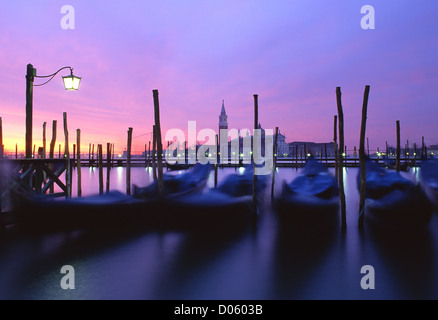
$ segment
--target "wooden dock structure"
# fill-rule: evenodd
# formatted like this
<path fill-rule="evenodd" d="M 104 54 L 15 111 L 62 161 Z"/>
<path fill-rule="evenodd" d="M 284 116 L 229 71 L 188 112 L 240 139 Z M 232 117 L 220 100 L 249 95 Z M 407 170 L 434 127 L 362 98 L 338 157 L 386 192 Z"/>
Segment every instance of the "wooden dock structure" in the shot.
<path fill-rule="evenodd" d="M 153 167 L 153 159 L 146 159 L 142 156 L 137 156 L 133 155 L 129 160 L 125 158 L 108 157 L 104 153 L 101 162 L 103 167 L 127 167 L 129 162 L 130 167 Z M 305 164 L 307 157 L 280 157 L 275 159 L 276 167 L 285 167 L 300 168 Z M 33 165 L 47 163 L 59 163 L 66 162 L 66 159 L 59 158 L 31 159 L 23 159 L 5 158 L 5 160 L 11 163 L 22 164 L 28 163 Z M 400 158 L 401 165 L 405 167 L 417 167 L 421 165 L 421 156 L 413 157 L 405 156 Z M 98 167 L 100 162 L 98 158 L 94 159 L 85 156 L 80 158 L 80 167 Z M 392 157 L 370 157 L 371 160 L 375 161 L 384 166 L 393 167 L 391 164 L 396 162 L 396 156 Z M 359 167 L 359 157 L 351 155 L 343 157 L 343 163 L 344 167 Z M 328 167 L 335 167 L 337 159 L 333 156 L 324 157 L 314 157 Z M 238 162 L 229 159 L 228 164 L 223 164 L 219 162 L 218 167 L 238 167 L 244 165 L 245 161 L 241 158 Z M 170 169 L 173 167 L 183 166 L 185 161 L 181 164 L 169 165 L 163 156 L 162 162 L 165 169 Z M 76 167 L 79 162 L 75 156 L 68 160 L 71 161 L 71 166 Z M 185 162 L 187 164 L 187 159 Z"/>
<path fill-rule="evenodd" d="M 298 168 L 303 167 L 306 162 L 307 157 L 300 158 L 290 157 L 275 158 L 275 165 L 280 168 L 285 167 Z M 115 167 L 127 167 L 128 162 L 126 158 L 112 158 L 110 159 L 103 157 L 103 167 Z M 130 167 L 153 167 L 153 159 L 147 160 L 143 157 L 132 156 L 130 159 Z M 421 159 L 418 155 L 416 158 L 407 156 L 401 158 L 400 161 L 403 167 L 417 167 L 421 165 Z M 396 157 L 375 157 L 377 158 L 369 157 L 383 166 L 386 166 L 392 168 L 396 161 Z M 343 157 L 343 166 L 348 168 L 355 167 L 359 167 L 359 157 L 349 156 Z M 315 158 L 330 168 L 336 166 L 336 160 L 334 156 L 329 157 Z M 244 159 L 240 159 L 238 163 L 229 160 L 227 164 L 219 163 L 218 168 L 229 167 L 233 168 L 245 165 Z M 81 167 L 98 167 L 98 160 L 83 158 L 81 158 Z M 168 169 L 187 166 L 187 161 L 170 165 L 167 163 L 165 158 L 163 158 L 163 168 Z M 76 162 L 75 159 L 72 159 L 74 167 Z"/>

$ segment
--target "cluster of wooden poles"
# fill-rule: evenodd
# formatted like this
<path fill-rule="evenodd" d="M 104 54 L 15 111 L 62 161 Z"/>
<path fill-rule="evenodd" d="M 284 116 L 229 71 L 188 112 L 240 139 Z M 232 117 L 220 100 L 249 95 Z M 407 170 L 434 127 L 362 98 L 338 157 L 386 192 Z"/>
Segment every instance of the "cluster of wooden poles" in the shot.
<path fill-rule="evenodd" d="M 153 90 L 154 110 L 154 117 L 155 123 L 153 127 L 153 169 L 154 177 L 158 182 L 158 194 L 162 195 L 164 187 L 163 182 L 163 161 L 162 157 L 163 151 L 161 137 L 161 132 L 159 106 L 158 90 Z M 131 193 L 131 184 L 132 138 L 133 128 L 129 126 L 127 137 L 127 148 L 126 181 L 126 192 L 129 196 Z M 78 197 L 82 197 L 81 182 L 81 165 L 80 142 L 80 129 L 77 129 L 77 156 L 76 160 L 77 174 Z M 104 191 L 103 185 L 103 148 L 102 144 L 98 144 L 97 148 L 98 150 L 97 164 L 99 172 L 99 192 L 101 195 Z M 111 157 L 113 150 L 113 145 L 107 142 L 107 170 L 106 191 L 109 191 L 111 162 Z M 68 161 L 68 150 L 66 156 Z"/>
<path fill-rule="evenodd" d="M 341 88 L 337 86 L 336 91 L 338 115 L 334 117 L 334 133 L 335 153 L 335 174 L 338 179 L 340 193 L 340 197 L 342 224 L 342 228 L 346 229 L 346 205 L 343 178 L 344 155 L 344 124 L 341 97 Z M 365 145 L 366 127 L 368 103 L 370 88 L 367 84 L 364 91 L 361 122 L 359 148 L 360 184 L 359 217 L 358 222 L 358 226 L 361 230 L 364 225 L 365 200 L 366 194 L 366 160 L 367 156 L 365 152 Z M 399 173 L 401 165 L 401 154 L 400 131 L 400 121 L 396 119 L 396 134 L 397 138 L 396 155 L 396 161 L 395 170 Z M 422 138 L 421 160 L 428 153 L 424 143 L 424 136 Z M 405 150 L 409 150 L 409 142 L 406 143 Z M 339 133 L 339 145 L 337 141 L 337 133 Z M 416 144 L 414 144 L 414 154 L 416 154 Z M 339 118 L 339 123 L 337 129 L 337 118 Z M 388 155 L 388 143 L 386 143 L 387 153 Z M 368 139 L 367 137 L 368 150 L 369 150 Z M 415 155 L 413 159 L 417 159 Z"/>
<path fill-rule="evenodd" d="M 163 182 L 163 150 L 161 138 L 160 114 L 159 107 L 158 90 L 153 90 L 154 110 L 153 141 L 153 155 L 152 157 L 154 180 L 157 180 L 158 190 L 158 194 L 162 195 L 164 187 Z M 126 178 L 126 182 L 127 194 L 131 194 L 131 158 L 132 136 L 133 129 L 130 127 L 128 130 L 127 153 Z M 77 147 L 76 152 L 77 156 L 76 160 L 77 174 L 78 197 L 82 196 L 81 185 L 81 167 L 80 144 L 80 129 L 77 129 Z M 99 192 L 103 194 L 103 164 L 102 145 L 98 144 L 98 151 L 99 185 Z M 111 166 L 111 150 L 112 146 L 109 142 L 107 145 L 107 173 L 106 190 L 109 191 L 109 173 Z M 217 149 L 216 152 L 216 161 L 214 167 L 214 185 L 217 186 L 219 144 L 218 143 L 218 135 L 215 136 Z M 258 129 L 258 95 L 254 93 L 254 129 Z M 257 182 L 255 164 L 253 160 L 254 169 L 253 192 L 255 210 L 257 210 L 257 203 L 256 199 L 257 189 Z M 66 144 L 68 146 L 68 132 L 66 129 L 66 114 L 64 113 Z M 278 133 L 278 126 L 275 133 L 274 154 Z M 66 159 L 70 164 L 68 149 L 65 154 Z M 253 150 L 253 154 L 257 154 L 258 150 Z M 257 144 L 254 144 L 254 148 L 257 148 Z M 68 166 L 67 170 L 72 170 Z M 274 183 L 274 175 L 273 176 L 273 185 Z M 70 185 L 72 183 L 66 182 Z M 70 176 L 68 173 L 66 176 Z"/>
<path fill-rule="evenodd" d="M 337 114 L 334 118 L 335 173 L 339 184 L 340 198 L 341 221 L 342 227 L 346 229 L 346 207 L 343 172 L 345 155 L 344 134 L 344 121 L 340 87 L 336 87 Z M 153 90 L 154 114 L 152 162 L 153 166 L 154 180 L 158 180 L 158 193 L 160 196 L 163 192 L 163 147 L 161 137 L 160 115 L 159 106 L 158 90 Z M 361 175 L 360 190 L 359 219 L 359 226 L 363 227 L 363 222 L 365 202 L 366 170 L 365 162 L 366 158 L 365 147 L 365 138 L 368 102 L 370 86 L 366 85 L 364 91 L 360 137 L 359 156 L 359 162 Z M 77 196 L 82 197 L 81 180 L 81 129 L 76 130 L 76 143 L 73 147 L 73 152 L 77 170 Z M 67 161 L 66 185 L 70 196 L 71 194 L 71 169 L 71 165 L 69 149 L 69 138 L 67 126 L 67 113 L 63 112 L 63 121 L 65 144 L 64 156 Z M 127 194 L 131 194 L 131 165 L 132 135 L 133 129 L 128 127 L 126 184 Z M 103 194 L 103 144 L 97 144 L 97 163 L 99 170 L 99 192 Z M 114 145 L 107 142 L 107 173 L 106 190 L 109 191 L 109 172 L 111 168 L 111 156 L 114 151 Z M 396 171 L 400 170 L 400 121 L 396 120 L 397 141 L 396 162 Z M 57 123 L 54 119 L 52 127 L 52 139 L 50 143 L 49 157 L 54 159 Z M 273 147 L 273 173 L 275 173 L 277 162 L 277 146 L 278 128 L 276 126 Z M 258 95 L 254 93 L 254 129 L 258 129 Z M 257 209 L 256 195 L 257 191 L 257 181 L 254 166 L 253 192 L 255 209 Z M 0 116 L 0 157 L 3 158 L 4 153 L 2 129 L 2 120 Z M 43 159 L 46 153 L 46 122 L 43 126 L 43 146 L 41 152 Z M 271 198 L 273 197 L 275 180 L 275 174 L 272 174 Z M 216 187 L 217 179 L 218 161 L 216 161 L 214 179 Z M 218 135 L 216 135 L 216 158 L 219 153 Z M 422 157 L 426 149 L 423 136 L 421 153 Z M 258 154 L 257 144 L 253 143 L 253 154 Z M 89 161 L 90 153 L 94 155 L 94 144 L 92 153 L 89 145 Z M 405 150 L 409 150 L 409 142 L 407 142 Z M 369 143 L 367 137 L 367 147 L 369 155 Z M 414 153 L 416 153 L 416 147 L 414 143 Z M 58 153 L 61 155 L 61 145 Z M 388 143 L 386 147 L 388 153 Z M 149 145 L 149 155 L 151 150 Z"/>

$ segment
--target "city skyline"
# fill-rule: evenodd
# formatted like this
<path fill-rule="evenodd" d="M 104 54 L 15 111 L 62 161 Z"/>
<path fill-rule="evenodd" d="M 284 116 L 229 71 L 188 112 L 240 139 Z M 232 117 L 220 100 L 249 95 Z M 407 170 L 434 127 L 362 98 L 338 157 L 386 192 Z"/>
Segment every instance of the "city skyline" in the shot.
<path fill-rule="evenodd" d="M 70 145 L 76 142 L 76 129 L 81 129 L 83 145 L 114 143 L 117 153 L 122 152 L 126 146 L 128 128 L 133 127 L 133 151 L 141 151 L 150 139 L 153 122 L 153 88 L 159 91 L 162 133 L 174 128 L 185 130 L 189 121 L 197 121 L 199 127 L 217 129 L 221 104 L 224 99 L 231 129 L 253 128 L 253 94 L 259 94 L 259 121 L 265 129 L 279 127 L 288 142 L 298 141 L 329 142 L 333 140 L 333 116 L 337 114 L 335 89 L 341 86 L 345 123 L 345 144 L 351 149 L 359 144 L 360 122 L 364 86 L 371 85 L 367 129 L 371 149 L 382 148 L 386 141 L 395 146 L 397 119 L 401 124 L 402 147 L 406 141 L 419 144 L 423 135 L 427 145 L 438 144 L 436 132 L 436 114 L 438 74 L 435 59 L 437 55 L 438 4 L 398 1 L 353 3 L 340 0 L 328 3 L 321 1 L 250 1 L 207 3 L 201 1 L 150 3 L 135 0 L 128 5 L 113 1 L 73 1 L 69 4 L 74 10 L 74 29 L 62 29 L 62 20 L 67 14 L 61 12 L 62 5 L 48 1 L 36 4 L 30 1 L 0 4 L 4 17 L 0 23 L 0 44 L 3 49 L 0 54 L 0 115 L 2 119 L 4 144 L 7 152 L 15 152 L 16 142 L 20 151 L 24 151 L 25 121 L 25 81 L 26 65 L 32 62 L 39 75 L 47 75 L 66 65 L 73 67 L 76 75 L 83 78 L 78 92 L 68 92 L 63 89 L 61 75 L 45 86 L 34 89 L 33 139 L 37 147 L 42 145 L 42 124 L 47 121 L 47 142 L 51 140 L 51 124 L 54 119 L 58 122 L 57 143 L 63 144 L 62 112 L 67 112 Z M 364 4 L 375 7 L 375 30 L 361 29 L 361 8 Z"/>

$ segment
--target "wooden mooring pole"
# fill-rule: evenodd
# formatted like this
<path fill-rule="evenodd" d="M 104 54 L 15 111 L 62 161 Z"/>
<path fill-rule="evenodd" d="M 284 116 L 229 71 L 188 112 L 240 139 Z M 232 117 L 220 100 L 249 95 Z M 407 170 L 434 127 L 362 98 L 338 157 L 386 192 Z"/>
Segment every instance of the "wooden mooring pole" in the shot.
<path fill-rule="evenodd" d="M 255 214 L 257 214 L 257 181 L 256 168 L 256 164 L 255 157 L 257 157 L 259 153 L 258 152 L 258 145 L 255 141 L 256 131 L 254 131 L 258 129 L 258 96 L 259 95 L 255 94 L 253 95 L 254 101 L 254 124 L 253 145 L 253 206 Z"/>
<path fill-rule="evenodd" d="M 421 155 L 421 159 L 424 159 L 424 154 L 425 156 L 424 152 L 425 148 L 424 136 L 422 136 L 422 142 Z"/>
<path fill-rule="evenodd" d="M 414 168 L 416 167 L 417 151 L 417 147 L 416 143 L 414 143 L 413 148 L 413 164 Z"/>
<path fill-rule="evenodd" d="M 150 167 L 151 165 L 151 141 L 149 141 L 148 144 L 148 155 L 147 160 L 148 158 L 147 166 Z"/>
<path fill-rule="evenodd" d="M 186 164 L 187 166 L 188 162 L 188 152 L 187 141 L 185 141 L 184 144 L 184 164 Z M 196 159 L 196 154 L 195 157 Z"/>
<path fill-rule="evenodd" d="M 66 181 L 67 193 L 67 197 L 71 197 L 71 167 L 69 149 L 69 139 L 68 135 L 67 118 L 67 113 L 63 111 L 63 120 L 64 128 L 65 144 L 64 151 L 66 162 L 66 175 L 65 173 Z"/>
<path fill-rule="evenodd" d="M 335 115 L 334 118 L 334 151 L 335 173 L 335 177 L 338 178 L 338 151 L 337 134 L 337 115 Z"/>
<path fill-rule="evenodd" d="M 152 156 L 152 162 L 153 176 L 153 180 L 156 181 L 157 181 L 157 164 L 156 157 L 157 159 L 156 152 L 156 128 L 154 124 L 153 126 L 153 139 Z"/>
<path fill-rule="evenodd" d="M 89 143 L 88 159 L 89 167 L 91 167 L 91 143 Z"/>
<path fill-rule="evenodd" d="M 368 158 L 370 155 L 370 150 L 369 143 L 369 139 L 367 136 L 367 152 Z"/>
<path fill-rule="evenodd" d="M 161 197 L 164 191 L 163 176 L 163 169 L 162 154 L 163 152 L 161 136 L 160 116 L 159 103 L 159 95 L 158 90 L 154 89 L 153 91 L 154 109 L 155 128 L 156 133 L 157 153 L 157 158 L 158 164 L 157 168 L 158 170 L 157 174 L 158 182 L 158 193 Z"/>
<path fill-rule="evenodd" d="M 388 169 L 389 165 L 389 152 L 388 143 L 386 140 L 386 159 L 385 157 L 386 161 L 386 166 Z"/>
<path fill-rule="evenodd" d="M 80 129 L 77 129 L 77 167 L 77 196 L 80 197 L 82 196 L 81 179 L 81 150 L 80 146 L 81 140 L 81 133 Z"/>
<path fill-rule="evenodd" d="M 131 127 L 128 128 L 127 148 L 127 157 L 126 176 L 126 186 L 127 194 L 130 195 L 131 193 L 131 154 L 132 140 L 132 136 L 133 128 Z"/>
<path fill-rule="evenodd" d="M 31 63 L 27 65 L 26 82 L 26 116 L 25 121 L 26 119 L 25 142 L 25 157 L 28 159 L 32 158 L 31 152 L 32 144 L 33 110 L 33 88 L 34 78 L 36 75 L 36 70 Z"/>
<path fill-rule="evenodd" d="M 112 164 L 111 163 L 111 156 L 112 152 L 111 143 L 107 143 L 107 171 L 106 188 L 106 192 L 109 192 L 110 190 L 110 173 Z"/>
<path fill-rule="evenodd" d="M 273 168 L 272 173 L 271 192 L 271 198 L 275 197 L 274 196 L 275 178 L 276 173 L 276 169 L 277 151 L 278 153 L 277 146 L 278 132 L 279 128 L 277 127 L 276 127 L 275 132 L 273 148 Z"/>
<path fill-rule="evenodd" d="M 360 164 L 360 174 L 361 178 L 360 183 L 360 190 L 359 213 L 359 217 L 358 224 L 360 229 L 362 229 L 364 225 L 365 200 L 366 194 L 366 167 L 365 144 L 366 123 L 367 119 L 367 110 L 369 94 L 370 86 L 367 85 L 365 88 L 362 111 L 361 129 L 360 136 L 359 158 Z"/>
<path fill-rule="evenodd" d="M 217 187 L 218 177 L 219 156 L 219 143 L 218 134 L 216 134 L 215 137 L 215 144 L 216 148 L 215 157 L 214 174 L 214 185 L 215 189 Z"/>
<path fill-rule="evenodd" d="M 43 158 L 46 158 L 46 122 L 43 122 Z"/>
<path fill-rule="evenodd" d="M 99 194 L 103 194 L 104 189 L 103 184 L 103 159 L 102 144 L 98 144 L 97 149 L 98 147 L 98 162 L 99 180 Z"/>
<path fill-rule="evenodd" d="M 340 197 L 341 207 L 341 224 L 343 229 L 347 228 L 346 227 L 346 206 L 344 186 L 343 175 L 343 163 L 344 141 L 344 124 L 343 111 L 341 99 L 341 88 L 337 86 L 336 90 L 337 104 L 339 123 L 339 160 L 338 177 Z"/>
<path fill-rule="evenodd" d="M 396 122 L 396 133 L 397 137 L 396 162 L 396 171 L 399 172 L 400 170 L 400 122 L 398 119 Z"/>
<path fill-rule="evenodd" d="M 144 147 L 144 165 L 146 169 L 148 165 L 148 146 L 145 142 Z"/>
<path fill-rule="evenodd" d="M 56 140 L 57 130 L 57 120 L 53 120 L 52 125 L 52 138 L 51 138 L 49 154 L 49 158 L 52 159 L 54 158 L 54 152 Z M 49 193 L 54 193 L 54 187 L 53 183 L 50 187 L 50 189 Z M 49 167 L 52 172 L 53 170 L 53 163 L 50 163 Z"/>
<path fill-rule="evenodd" d="M 91 159 L 91 165 L 89 166 L 94 166 L 95 155 L 94 152 L 95 146 L 93 142 L 92 146 Z"/>

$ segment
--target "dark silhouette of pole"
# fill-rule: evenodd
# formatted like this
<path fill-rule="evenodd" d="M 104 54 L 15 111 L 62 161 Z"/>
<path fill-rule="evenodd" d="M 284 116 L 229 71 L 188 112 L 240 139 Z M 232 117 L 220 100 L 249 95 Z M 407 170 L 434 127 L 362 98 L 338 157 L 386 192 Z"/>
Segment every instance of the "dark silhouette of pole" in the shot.
<path fill-rule="evenodd" d="M 67 113 L 63 111 L 63 123 L 64 129 L 65 143 L 64 152 L 66 163 L 66 181 L 67 193 L 67 197 L 71 197 L 71 182 L 72 178 L 71 173 L 71 166 L 69 148 L 69 138 L 67 120 Z"/>
<path fill-rule="evenodd" d="M 370 155 L 369 140 L 369 139 L 367 136 L 367 150 L 368 158 Z"/>
<path fill-rule="evenodd" d="M 107 173 L 106 188 L 106 192 L 109 192 L 110 190 L 110 175 L 112 163 L 111 163 L 112 145 L 111 143 L 107 143 Z"/>
<path fill-rule="evenodd" d="M 99 194 L 103 194 L 104 189 L 103 184 L 103 159 L 102 148 L 102 144 L 98 144 L 97 149 L 98 147 L 98 163 L 99 181 Z"/>
<path fill-rule="evenodd" d="M 389 151 L 388 147 L 388 143 L 386 140 L 386 166 L 388 169 L 389 165 L 389 155 L 388 151 Z"/>
<path fill-rule="evenodd" d="M 144 150 L 145 154 L 145 168 L 149 167 L 148 166 L 148 145 L 149 144 L 145 143 L 145 150 L 144 148 L 145 152 Z"/>
<path fill-rule="evenodd" d="M 416 165 L 417 151 L 417 147 L 416 143 L 414 143 L 413 148 L 414 148 L 413 153 L 413 166 L 415 169 Z"/>
<path fill-rule="evenodd" d="M 34 78 L 36 74 L 36 69 L 34 69 L 32 64 L 27 64 L 26 83 L 26 120 L 25 143 L 25 157 L 29 159 L 32 158 L 32 136 L 33 114 L 33 98 Z"/>
<path fill-rule="evenodd" d="M 153 180 L 156 181 L 157 179 L 157 173 L 156 148 L 156 129 L 154 124 L 153 127 L 153 147 L 152 162 L 153 176 Z"/>
<path fill-rule="evenodd" d="M 425 147 L 424 136 L 422 136 L 422 144 L 421 155 L 421 159 L 424 159 L 424 153 Z"/>
<path fill-rule="evenodd" d="M 91 166 L 91 143 L 89 143 L 89 147 L 88 151 L 89 149 L 88 156 L 88 161 L 90 168 Z"/>
<path fill-rule="evenodd" d="M 151 165 L 151 141 L 149 141 L 148 144 L 148 157 L 147 155 L 148 161 L 147 166 L 150 167 Z"/>
<path fill-rule="evenodd" d="M 133 128 L 129 127 L 131 128 L 128 128 L 127 149 L 127 159 L 126 178 L 126 182 L 127 194 L 130 195 L 131 193 L 131 156 L 132 138 L 132 134 Z"/>
<path fill-rule="evenodd" d="M 81 177 L 81 146 L 80 148 L 81 140 L 81 134 L 80 129 L 77 129 L 77 196 L 80 197 L 82 196 Z"/>
<path fill-rule="evenodd" d="M 343 163 L 344 141 L 344 124 L 343 111 L 341 99 L 341 88 L 337 86 L 336 90 L 337 104 L 339 123 L 339 168 L 338 175 L 339 187 L 341 207 L 342 229 L 346 229 L 346 206 L 344 186 L 343 177 Z"/>
<path fill-rule="evenodd" d="M 216 189 L 218 180 L 218 175 L 219 157 L 219 143 L 218 134 L 216 134 L 215 137 L 216 150 L 215 154 L 216 162 L 215 160 L 214 171 L 214 186 Z"/>
<path fill-rule="evenodd" d="M 400 122 L 398 119 L 396 122 L 396 129 L 397 141 L 396 158 L 396 171 L 399 172 L 400 170 Z"/>
<path fill-rule="evenodd" d="M 50 144 L 49 157 L 51 159 L 55 158 L 54 157 L 55 147 L 57 131 L 57 120 L 53 120 L 52 125 L 52 136 Z M 54 187 L 53 182 L 50 187 L 50 193 L 54 193 Z M 49 167 L 52 172 L 54 167 L 53 164 L 53 163 L 51 163 L 50 162 Z"/>
<path fill-rule="evenodd" d="M 271 193 L 271 198 L 275 197 L 274 196 L 274 192 L 275 180 L 276 167 L 277 153 L 278 152 L 277 148 L 278 130 L 280 128 L 276 127 L 275 132 L 275 136 L 273 148 L 273 169 L 272 174 Z"/>
<path fill-rule="evenodd" d="M 365 144 L 366 123 L 367 119 L 367 110 L 369 94 L 370 86 L 367 85 L 365 88 L 362 111 L 361 129 L 360 136 L 359 158 L 360 164 L 360 174 L 361 178 L 360 185 L 360 191 L 359 214 L 359 219 L 358 223 L 360 228 L 362 229 L 364 224 L 365 199 L 366 195 L 366 167 Z"/>
<path fill-rule="evenodd" d="M 335 169 L 335 173 L 336 179 L 338 176 L 338 150 L 337 133 L 337 115 L 335 115 L 334 118 L 334 147 Z"/>
<path fill-rule="evenodd" d="M 259 156 L 258 155 L 258 145 L 255 141 L 256 131 L 257 128 L 258 130 L 258 96 L 259 95 L 255 94 L 253 95 L 254 101 L 254 124 L 253 145 L 253 200 L 254 212 L 257 213 L 257 181 L 255 157 Z"/>
<path fill-rule="evenodd" d="M 157 165 L 158 173 L 157 171 L 158 179 L 158 195 L 162 195 L 164 191 L 163 176 L 162 150 L 161 129 L 160 123 L 159 102 L 159 95 L 158 90 L 154 89 L 153 91 L 154 109 L 155 129 L 156 133 L 157 153 L 157 161 L 158 167 Z"/>
<path fill-rule="evenodd" d="M 43 158 L 46 158 L 46 122 L 43 122 Z"/>

